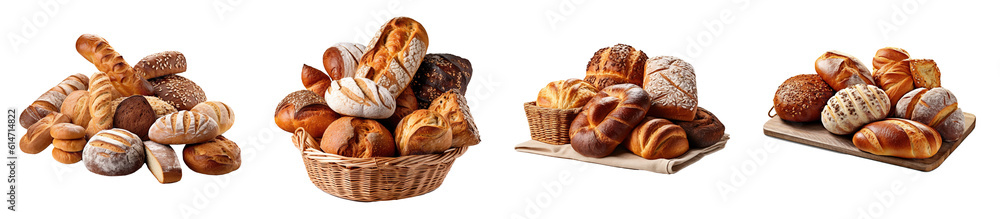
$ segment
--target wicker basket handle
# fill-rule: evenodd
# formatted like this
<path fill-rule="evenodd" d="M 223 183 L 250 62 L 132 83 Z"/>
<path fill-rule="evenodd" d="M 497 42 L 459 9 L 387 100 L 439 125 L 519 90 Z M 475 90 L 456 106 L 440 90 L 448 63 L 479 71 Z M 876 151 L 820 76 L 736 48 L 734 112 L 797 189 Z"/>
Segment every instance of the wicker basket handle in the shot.
<path fill-rule="evenodd" d="M 300 153 L 304 153 L 305 149 L 318 144 L 312 136 L 301 127 L 299 127 L 294 132 L 292 137 L 293 143 Z"/>

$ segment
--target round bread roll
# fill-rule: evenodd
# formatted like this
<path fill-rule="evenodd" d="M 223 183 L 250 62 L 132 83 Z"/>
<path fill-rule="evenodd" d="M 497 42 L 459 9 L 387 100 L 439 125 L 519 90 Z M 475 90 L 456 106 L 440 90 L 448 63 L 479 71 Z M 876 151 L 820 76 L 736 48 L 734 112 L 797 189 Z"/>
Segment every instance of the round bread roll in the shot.
<path fill-rule="evenodd" d="M 219 132 L 219 128 L 216 122 L 204 114 L 188 111 L 179 111 L 179 112 L 160 117 L 149 129 L 149 136 L 150 140 L 163 144 L 189 144 L 205 142 L 213 139 Z"/>
<path fill-rule="evenodd" d="M 224 133 L 229 130 L 232 126 L 234 122 L 235 118 L 234 114 L 231 108 L 227 105 L 221 102 L 217 101 L 208 101 L 197 104 L 191 111 L 194 112 L 202 113 L 206 115 L 216 121 L 219 126 L 220 135 Z"/>
<path fill-rule="evenodd" d="M 433 111 L 443 116 L 450 124 L 452 131 L 452 147 L 462 147 L 476 145 L 481 141 L 479 132 L 473 118 L 465 97 L 457 92 L 459 90 L 451 90 L 437 97 L 430 106 L 429 110 Z"/>
<path fill-rule="evenodd" d="M 53 124 L 66 123 L 70 122 L 70 118 L 59 112 L 51 112 L 46 116 L 32 124 L 27 130 L 25 134 L 20 141 L 20 148 L 22 152 L 29 154 L 36 154 L 46 149 L 51 144 L 53 140 L 50 129 Z"/>
<path fill-rule="evenodd" d="M 465 94 L 472 76 L 473 70 L 470 60 L 455 55 L 440 53 L 438 54 L 426 54 L 423 59 L 410 84 L 420 108 L 428 108 L 432 101 L 444 93 L 454 89 L 458 91 L 461 95 Z"/>
<path fill-rule="evenodd" d="M 115 109 L 115 113 L 113 117 L 113 127 L 127 130 L 135 134 L 141 138 L 139 139 L 147 140 L 149 139 L 148 134 L 151 126 L 157 119 L 155 112 L 147 101 L 147 99 L 139 95 L 133 95 L 121 101 Z"/>
<path fill-rule="evenodd" d="M 88 90 L 77 90 L 70 93 L 64 100 L 60 108 L 61 112 L 66 115 L 70 118 L 72 123 L 82 127 L 86 127 L 91 119 L 88 102 L 89 94 Z"/>
<path fill-rule="evenodd" d="M 393 114 L 389 118 L 378 120 L 386 129 L 390 130 L 394 130 L 401 120 L 406 116 L 410 114 L 414 111 L 420 109 L 419 103 L 411 87 L 406 87 L 400 95 L 396 99 L 396 108 Z"/>
<path fill-rule="evenodd" d="M 289 94 L 279 103 L 275 111 L 274 118 L 276 125 L 283 130 L 289 132 L 293 132 L 298 128 L 302 128 L 312 136 L 322 136 L 327 126 L 341 116 L 328 107 L 324 99 L 318 95 L 308 90 L 300 90 Z"/>
<path fill-rule="evenodd" d="M 715 115 L 709 111 L 699 106 L 695 120 L 691 121 L 671 121 L 681 127 L 682 127 L 686 134 L 690 148 L 704 148 L 713 145 L 719 141 L 724 137 L 725 127 Z"/>
<path fill-rule="evenodd" d="M 778 116 L 785 121 L 798 122 L 811 122 L 820 120 L 822 111 L 828 100 L 833 96 L 836 91 L 831 87 L 816 74 L 802 74 L 791 77 L 781 84 L 775 94 L 773 101 L 775 110 Z"/>
<path fill-rule="evenodd" d="M 124 129 L 115 128 L 101 131 L 92 137 L 83 151 L 83 161 L 88 170 L 99 175 L 112 176 L 118 176 L 131 174 L 143 166 L 145 158 L 144 146 L 140 138 L 134 134 Z"/>
<path fill-rule="evenodd" d="M 651 116 L 673 120 L 690 121 L 696 117 L 698 102 L 696 79 L 695 71 L 692 65 L 679 58 L 671 56 L 658 56 L 647 60 L 646 63 L 642 87 L 649 95 L 652 102 L 647 114 Z"/>
<path fill-rule="evenodd" d="M 190 144 L 186 145 L 183 151 L 183 159 L 188 167 L 192 170 L 199 173 L 210 175 L 222 175 L 233 171 L 239 168 L 241 164 L 241 149 L 233 142 L 221 135 L 217 135 L 214 139 L 206 142 L 195 144 Z"/>
<path fill-rule="evenodd" d="M 342 117 L 331 123 L 322 137 L 321 148 L 324 152 L 343 156 L 360 158 L 383 157 L 391 157 L 396 155 L 396 146 L 391 132 L 374 120 L 355 117 Z"/>
<path fill-rule="evenodd" d="M 420 109 L 403 118 L 395 131 L 395 139 L 397 148 L 401 156 L 442 153 L 452 146 L 452 131 L 448 119 L 435 112 L 424 109 Z"/>
<path fill-rule="evenodd" d="M 848 54 L 839 51 L 831 50 L 822 55 L 815 61 L 814 66 L 815 70 L 820 77 L 835 90 L 839 91 L 845 88 L 858 84 L 863 84 L 874 85 L 874 80 L 872 75 L 868 68 L 857 58 Z"/>
<path fill-rule="evenodd" d="M 75 124 L 71 123 L 60 123 L 50 126 L 50 134 L 53 139 L 78 139 L 85 138 L 86 135 L 85 128 Z"/>
<path fill-rule="evenodd" d="M 593 85 L 599 90 L 603 90 L 606 87 L 617 84 L 628 83 L 642 85 L 644 76 L 647 57 L 645 53 L 628 45 L 622 44 L 618 44 L 611 47 L 603 48 L 594 53 L 587 65 L 586 77 L 583 79 Z"/>
<path fill-rule="evenodd" d="M 938 132 L 944 141 L 951 142 L 957 141 L 964 134 L 965 128 L 965 117 L 961 108 L 958 107 L 957 98 L 950 90 L 941 87 L 929 89 L 925 88 L 918 88 L 904 95 L 896 105 L 897 111 L 895 115 L 901 118 L 908 119 L 928 125 Z"/>
<path fill-rule="evenodd" d="M 591 98 L 595 96 L 598 91 L 596 87 L 585 81 L 574 78 L 550 82 L 547 86 L 539 91 L 536 101 L 536 105 L 540 107 L 560 109 L 568 109 L 583 107 Z"/>
<path fill-rule="evenodd" d="M 54 139 L 52 143 L 55 149 L 59 149 L 65 152 L 78 152 L 83 151 L 88 141 L 83 138 L 78 139 Z"/>
<path fill-rule="evenodd" d="M 53 148 L 52 151 L 52 155 L 55 160 L 61 163 L 66 164 L 71 164 L 76 163 L 82 160 L 82 152 L 76 151 L 78 152 L 70 152 L 64 151 L 58 148 Z"/>
<path fill-rule="evenodd" d="M 168 75 L 158 78 L 150 79 L 149 82 L 152 83 L 155 96 L 169 103 L 178 110 L 189 110 L 198 104 L 207 100 L 204 92 L 201 87 L 196 84 L 192 81 L 184 77 L 177 75 Z"/>

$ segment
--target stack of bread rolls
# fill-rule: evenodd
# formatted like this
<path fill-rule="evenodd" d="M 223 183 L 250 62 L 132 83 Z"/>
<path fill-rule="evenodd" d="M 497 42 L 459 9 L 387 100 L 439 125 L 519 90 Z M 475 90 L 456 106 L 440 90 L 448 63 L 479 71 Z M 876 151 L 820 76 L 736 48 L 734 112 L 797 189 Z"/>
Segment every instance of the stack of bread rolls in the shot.
<path fill-rule="evenodd" d="M 606 157 L 621 146 L 646 159 L 674 158 L 682 155 L 692 148 L 703 148 L 714 144 L 723 138 L 725 127 L 713 114 L 697 106 L 698 101 L 694 69 L 689 63 L 672 56 L 647 57 L 645 53 L 625 44 L 618 44 L 597 51 L 588 63 L 586 76 L 583 80 L 571 78 L 552 82 L 538 92 L 536 103 L 539 107 L 558 109 L 582 108 L 569 128 L 570 144 L 575 151 L 587 157 Z"/>
<path fill-rule="evenodd" d="M 240 150 L 235 144 L 221 136 L 234 124 L 234 115 L 231 108 L 222 102 L 208 101 L 201 87 L 190 80 L 177 74 L 187 71 L 186 57 L 181 53 L 174 50 L 152 54 L 143 58 L 134 66 L 130 66 L 125 60 L 105 39 L 95 35 L 85 34 L 79 37 L 76 43 L 76 51 L 99 70 L 90 77 L 80 74 L 73 74 L 42 95 L 22 112 L 20 122 L 29 132 L 21 139 L 22 151 L 33 154 L 41 152 L 51 144 L 53 157 L 59 162 L 70 164 L 83 161 L 89 171 L 102 175 L 116 176 L 131 174 L 145 164 L 161 184 L 180 181 L 181 172 L 180 160 L 170 144 L 182 144 L 187 145 L 182 155 L 187 166 L 196 172 L 213 175 L 224 174 L 237 169 L 240 164 Z"/>
<path fill-rule="evenodd" d="M 913 59 L 906 50 L 892 46 L 877 50 L 872 62 L 873 69 L 869 70 L 858 58 L 839 51 L 827 51 L 815 61 L 815 74 L 797 75 L 786 80 L 777 90 L 773 102 L 777 116 L 788 122 L 811 122 L 820 121 L 827 130 L 836 135 L 853 135 L 853 143 L 859 149 L 873 154 L 909 158 L 927 158 L 935 155 L 944 141 L 957 141 L 964 133 L 965 119 L 954 94 L 941 86 L 939 69 L 933 59 Z"/>
<path fill-rule="evenodd" d="M 420 23 L 408 17 L 396 17 L 387 22 L 366 47 L 356 43 L 338 43 L 326 50 L 323 56 L 324 71 L 304 64 L 300 75 L 305 89 L 290 93 L 277 106 L 274 117 L 275 123 L 283 130 L 291 132 L 301 128 L 315 138 L 319 145 L 316 149 L 328 153 L 357 158 L 390 157 L 442 153 L 450 148 L 471 146 L 480 143 L 480 137 L 464 95 L 472 75 L 471 63 L 467 59 L 449 54 L 427 54 L 428 44 L 428 34 Z"/>

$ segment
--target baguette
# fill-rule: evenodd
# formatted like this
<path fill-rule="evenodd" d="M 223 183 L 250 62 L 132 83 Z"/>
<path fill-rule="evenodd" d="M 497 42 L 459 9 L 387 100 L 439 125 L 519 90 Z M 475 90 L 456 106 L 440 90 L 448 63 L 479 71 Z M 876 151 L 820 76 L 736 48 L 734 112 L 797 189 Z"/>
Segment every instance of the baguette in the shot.
<path fill-rule="evenodd" d="M 20 115 L 19 122 L 23 128 L 27 128 L 42 118 L 53 112 L 59 112 L 65 98 L 72 92 L 78 90 L 82 90 L 86 91 L 88 89 L 89 79 L 88 77 L 82 74 L 75 74 L 66 78 L 57 85 L 41 95 L 30 105 L 24 109 Z"/>
<path fill-rule="evenodd" d="M 87 34 L 83 34 L 77 40 L 76 45 L 78 53 L 93 64 L 99 71 L 107 74 L 110 82 L 117 91 L 125 96 L 138 95 L 153 95 L 153 86 L 140 74 L 136 73 L 135 69 L 126 63 L 124 59 L 119 53 L 115 51 L 105 39 L 95 35 Z"/>

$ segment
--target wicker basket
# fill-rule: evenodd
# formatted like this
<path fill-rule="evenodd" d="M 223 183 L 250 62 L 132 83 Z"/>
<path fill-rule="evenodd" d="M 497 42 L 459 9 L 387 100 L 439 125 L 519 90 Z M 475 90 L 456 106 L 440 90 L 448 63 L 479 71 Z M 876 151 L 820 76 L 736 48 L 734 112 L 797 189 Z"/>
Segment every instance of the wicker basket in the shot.
<path fill-rule="evenodd" d="M 572 122 L 582 108 L 564 109 L 556 109 L 541 107 L 537 106 L 535 101 L 524 103 L 524 108 L 530 129 L 532 139 L 545 143 L 558 145 L 570 143 L 569 129 Z"/>
<path fill-rule="evenodd" d="M 445 178 L 456 158 L 465 153 L 468 147 L 452 148 L 441 154 L 417 155 L 398 157 L 355 158 L 326 153 L 318 150 L 319 145 L 304 129 L 300 128 L 292 135 L 294 144 L 300 151 L 308 174 L 312 182 L 320 189 L 327 193 L 345 199 L 365 202 L 403 199 L 424 194 L 434 190 L 440 186 Z"/>

